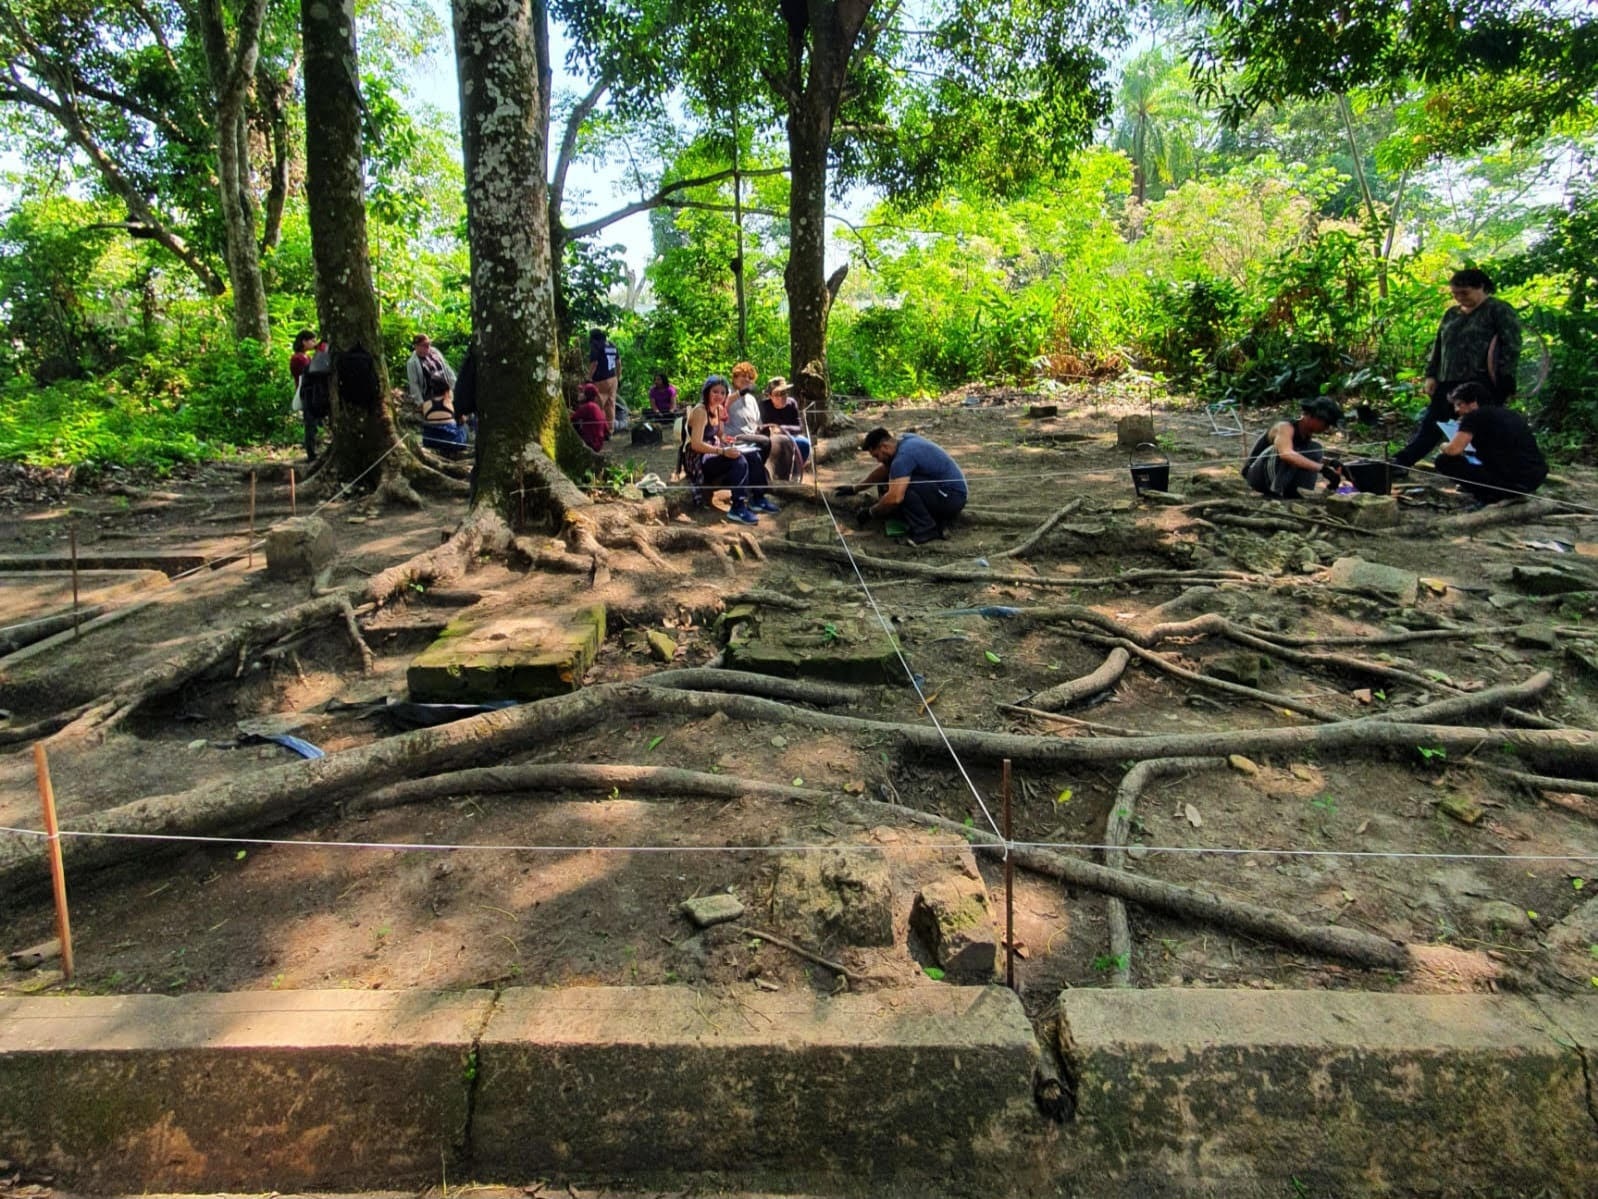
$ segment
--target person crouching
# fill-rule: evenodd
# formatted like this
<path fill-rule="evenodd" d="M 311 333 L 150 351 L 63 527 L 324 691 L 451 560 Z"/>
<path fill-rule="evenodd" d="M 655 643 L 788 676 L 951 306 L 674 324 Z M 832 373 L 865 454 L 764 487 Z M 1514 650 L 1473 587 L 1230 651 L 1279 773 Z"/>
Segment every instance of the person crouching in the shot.
<path fill-rule="evenodd" d="M 600 402 L 601 398 L 599 390 L 593 383 L 582 383 L 579 389 L 578 401 L 571 415 L 572 423 L 584 443 L 597 454 L 603 452 L 605 442 L 610 432 L 610 427 Z"/>
<path fill-rule="evenodd" d="M 1459 420 L 1458 430 L 1434 460 L 1437 473 L 1454 480 L 1481 505 L 1534 493 L 1547 478 L 1548 464 L 1524 416 L 1504 406 L 1493 391 L 1481 383 L 1470 382 L 1451 389 L 1449 396 Z"/>
<path fill-rule="evenodd" d="M 1282 420 L 1273 425 L 1259 438 L 1245 460 L 1241 474 L 1254 491 L 1274 499 L 1296 499 L 1304 492 L 1313 492 L 1319 477 L 1325 476 L 1334 486 L 1340 477 L 1340 468 L 1326 464 L 1323 447 L 1313 438 L 1340 423 L 1342 416 L 1341 408 L 1334 400 L 1323 396 L 1305 400 L 1298 420 Z"/>

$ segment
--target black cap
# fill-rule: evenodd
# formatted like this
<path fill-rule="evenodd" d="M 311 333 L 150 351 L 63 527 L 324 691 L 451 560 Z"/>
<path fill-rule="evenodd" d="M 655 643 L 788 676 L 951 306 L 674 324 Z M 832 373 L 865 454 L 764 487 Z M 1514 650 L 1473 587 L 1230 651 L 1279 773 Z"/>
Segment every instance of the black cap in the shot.
<path fill-rule="evenodd" d="M 1343 417 L 1342 409 L 1336 401 L 1327 396 L 1317 396 L 1304 401 L 1301 408 L 1304 414 L 1320 420 L 1330 426 L 1334 426 L 1340 423 Z"/>

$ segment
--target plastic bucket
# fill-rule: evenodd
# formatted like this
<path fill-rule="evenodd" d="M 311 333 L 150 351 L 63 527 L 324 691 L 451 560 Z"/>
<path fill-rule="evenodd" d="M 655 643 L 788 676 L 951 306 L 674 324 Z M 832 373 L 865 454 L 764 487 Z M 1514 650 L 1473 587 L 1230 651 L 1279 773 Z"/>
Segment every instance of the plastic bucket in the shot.
<path fill-rule="evenodd" d="M 1390 494 L 1392 485 L 1392 471 L 1390 462 L 1365 460 L 1349 462 L 1344 465 L 1345 474 L 1359 492 L 1384 495 Z"/>
<path fill-rule="evenodd" d="M 1147 490 L 1165 491 L 1169 490 L 1170 472 L 1170 465 L 1168 456 L 1161 454 L 1162 461 L 1134 462 L 1129 466 L 1136 496 Z M 1149 443 L 1145 443 L 1137 449 L 1154 449 L 1158 452 L 1157 447 Z"/>

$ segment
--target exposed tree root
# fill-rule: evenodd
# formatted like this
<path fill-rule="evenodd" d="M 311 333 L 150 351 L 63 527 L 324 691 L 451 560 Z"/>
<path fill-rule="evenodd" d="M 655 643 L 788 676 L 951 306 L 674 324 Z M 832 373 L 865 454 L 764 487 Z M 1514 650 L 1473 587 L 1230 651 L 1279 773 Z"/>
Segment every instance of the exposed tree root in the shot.
<path fill-rule="evenodd" d="M 1514 781 L 1534 790 L 1562 792 L 1598 797 L 1598 781 L 1564 778 L 1542 775 L 1481 763 L 1472 762 L 1468 764 L 1471 769 Z"/>
<path fill-rule="evenodd" d="M 1545 498 L 1536 498 L 1523 501 L 1507 501 L 1490 505 L 1482 510 L 1444 516 L 1414 527 L 1413 532 L 1429 537 L 1443 535 L 1470 533 L 1501 524 L 1521 523 L 1562 511 L 1565 506 L 1557 501 Z"/>
<path fill-rule="evenodd" d="M 993 558 L 1009 558 L 1023 556 L 1042 541 L 1060 521 L 1081 507 L 1083 502 L 1080 496 L 1067 502 L 1028 536 L 1012 548 L 990 555 Z"/>
<path fill-rule="evenodd" d="M 1104 863 L 1106 867 L 1119 871 L 1125 870 L 1125 849 L 1137 802 L 1144 787 L 1154 779 L 1204 769 L 1213 769 L 1227 765 L 1223 757 L 1189 757 L 1148 760 L 1135 765 L 1123 777 L 1106 821 Z M 1124 903 L 1119 897 L 1111 895 L 1107 903 L 1107 922 L 1109 930 L 1109 953 L 1114 963 L 1111 980 L 1113 986 L 1131 986 L 1132 941 Z"/>
<path fill-rule="evenodd" d="M 370 674 L 375 667 L 375 658 L 359 627 L 356 613 L 346 595 L 341 606 L 341 611 L 347 633 L 361 660 L 363 674 Z"/>
<path fill-rule="evenodd" d="M 1233 930 L 1299 950 L 1350 961 L 1373 969 L 1406 970 L 1410 962 L 1404 945 L 1354 929 L 1305 923 L 1292 915 L 1247 902 L 1222 899 L 1214 894 L 1114 869 L 1042 849 L 1013 845 L 1009 852 L 1016 864 L 1064 883 L 1110 895 L 1165 914 Z M 952 832 L 969 840 L 980 853 L 1003 854 L 1002 840 L 986 831 L 900 805 L 858 799 L 854 803 L 865 815 L 906 820 Z"/>
<path fill-rule="evenodd" d="M 410 585 L 450 581 L 463 575 L 478 554 L 503 552 L 512 542 L 511 531 L 501 518 L 486 508 L 478 508 L 473 510 L 446 542 L 436 548 L 380 572 L 369 580 L 364 589 L 364 596 L 379 605 L 389 601 Z"/>
<path fill-rule="evenodd" d="M 1075 703 L 1113 687 L 1124 673 L 1130 660 L 1130 653 L 1124 648 L 1118 647 L 1111 649 L 1104 662 L 1092 672 L 1048 689 L 1035 693 L 1029 697 L 1029 706 L 1048 711 L 1062 711 Z"/>
<path fill-rule="evenodd" d="M 1081 729 L 1093 734 L 1103 734 L 1122 737 L 1135 737 L 1143 735 L 1140 731 L 1120 726 L 1091 721 L 1055 712 L 1046 711 L 1021 705 L 1001 703 L 996 705 L 999 710 L 1050 723 L 1062 724 Z"/>
<path fill-rule="evenodd" d="M 861 567 L 888 573 L 933 578 L 951 582 L 981 582 L 1069 588 L 1130 586 L 1153 583 L 1236 582 L 1260 584 L 1260 577 L 1239 572 L 1208 570 L 1135 570 L 1104 577 L 1074 577 L 1002 572 L 976 567 L 882 558 L 855 552 L 851 560 Z M 778 540 L 767 543 L 768 550 L 848 565 L 852 557 L 841 548 L 822 544 Z"/>
<path fill-rule="evenodd" d="M 371 811 L 431 801 L 443 797 L 513 793 L 527 791 L 578 791 L 619 792 L 623 798 L 639 795 L 724 800 L 752 799 L 813 804 L 825 796 L 821 790 L 668 767 L 558 763 L 477 768 L 412 779 L 357 796 L 345 803 L 346 811 Z"/>

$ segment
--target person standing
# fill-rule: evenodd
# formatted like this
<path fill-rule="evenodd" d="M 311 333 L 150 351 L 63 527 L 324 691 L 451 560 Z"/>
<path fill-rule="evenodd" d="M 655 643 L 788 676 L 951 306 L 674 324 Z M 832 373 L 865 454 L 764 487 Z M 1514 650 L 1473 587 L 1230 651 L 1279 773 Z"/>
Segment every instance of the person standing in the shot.
<path fill-rule="evenodd" d="M 1471 382 L 1483 384 L 1501 402 L 1513 394 L 1522 341 L 1521 327 L 1513 307 L 1492 295 L 1496 288 L 1489 276 L 1479 269 L 1464 269 L 1454 273 L 1449 284 L 1454 303 L 1443 316 L 1429 356 L 1422 385 L 1429 402 L 1409 442 L 1392 458 L 1395 463 L 1410 468 L 1444 439 L 1438 424 L 1454 419 L 1454 407 L 1447 397 L 1460 385 Z"/>
<path fill-rule="evenodd" d="M 1244 462 L 1241 473 L 1253 490 L 1274 499 L 1298 499 L 1302 491 L 1314 491 L 1319 476 L 1326 475 L 1332 482 L 1341 476 L 1338 468 L 1324 464 L 1324 449 L 1314 437 L 1338 424 L 1342 418 L 1341 407 L 1331 397 L 1317 396 L 1303 402 L 1301 416 L 1295 421 L 1283 420 L 1272 425 L 1257 441 Z"/>
<path fill-rule="evenodd" d="M 947 526 L 965 507 L 969 493 L 963 473 L 948 453 L 930 440 L 911 433 L 895 437 L 883 426 L 868 431 L 861 448 L 879 464 L 860 483 L 839 487 L 834 494 L 851 495 L 874 487 L 880 498 L 859 508 L 856 521 L 862 528 L 873 518 L 901 514 L 907 525 L 909 543 L 918 546 L 947 537 Z"/>
<path fill-rule="evenodd" d="M 588 355 L 589 381 L 594 384 L 598 392 L 600 406 L 604 413 L 608 429 L 616 428 L 616 407 L 619 384 L 619 349 L 609 340 L 607 330 L 595 328 L 590 330 Z"/>
<path fill-rule="evenodd" d="M 295 337 L 289 366 L 296 404 L 304 426 L 304 445 L 307 463 L 314 462 L 316 455 L 317 437 L 320 421 L 314 420 L 305 407 L 305 397 L 302 390 L 304 376 L 311 362 L 311 351 L 316 341 L 315 333 L 307 329 L 299 332 Z"/>
<path fill-rule="evenodd" d="M 432 397 L 447 392 L 453 394 L 456 384 L 456 376 L 440 352 L 432 344 L 429 337 L 418 333 L 413 339 L 413 349 L 406 366 L 408 389 L 411 400 L 419 408 L 423 408 Z M 441 389 L 435 381 L 440 379 L 444 382 Z M 454 419 L 452 407 L 450 419 Z"/>
<path fill-rule="evenodd" d="M 1481 505 L 1533 494 L 1547 478 L 1548 464 L 1524 416 L 1504 406 L 1485 385 L 1472 382 L 1454 388 L 1449 397 L 1459 418 L 1458 430 L 1434 462 L 1439 475 L 1453 479 Z"/>

